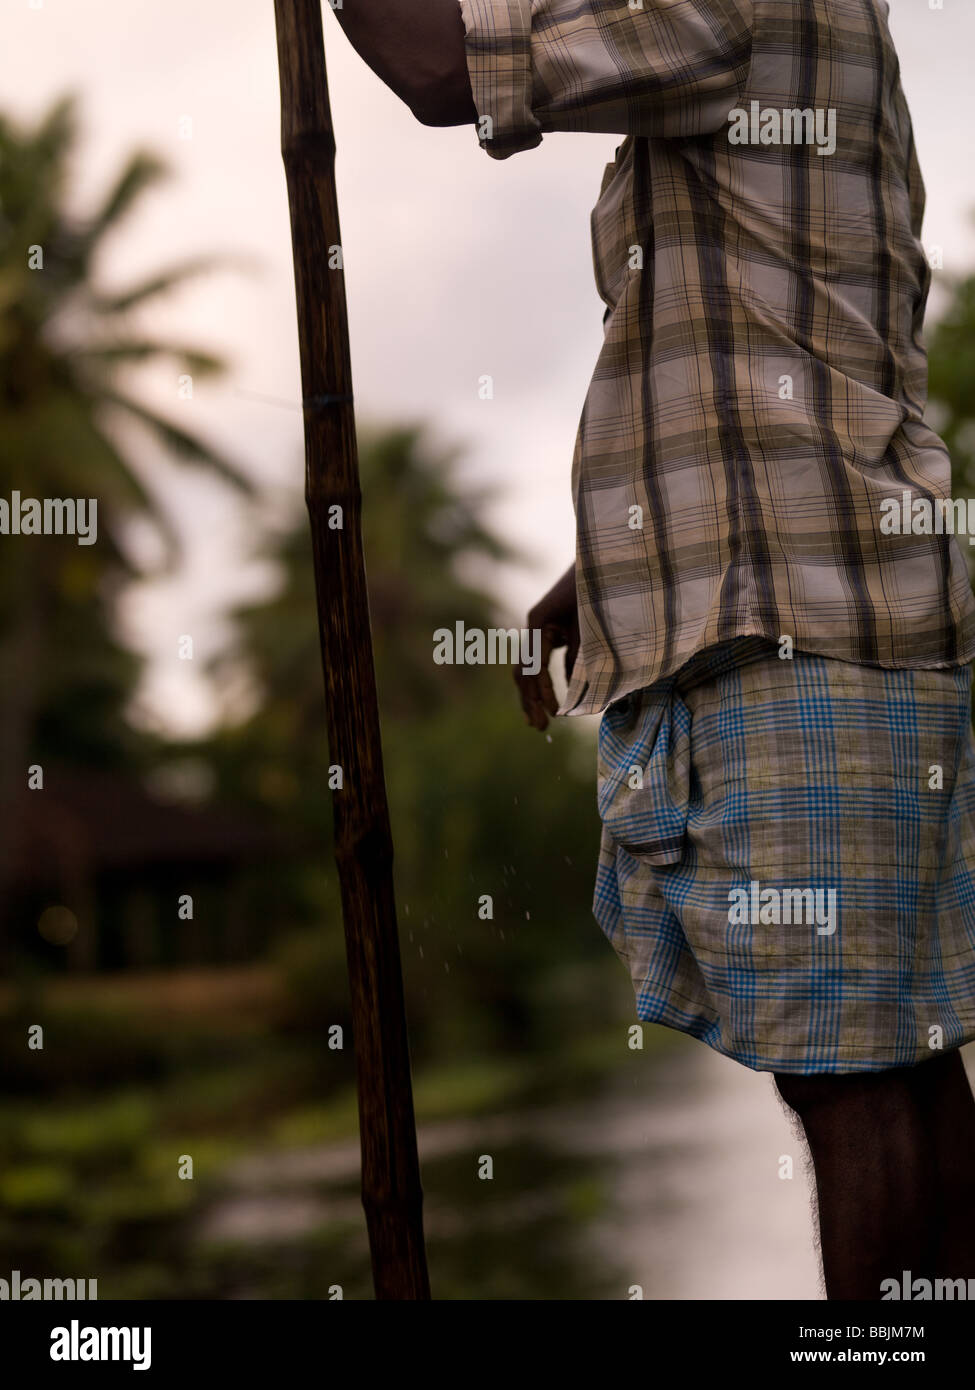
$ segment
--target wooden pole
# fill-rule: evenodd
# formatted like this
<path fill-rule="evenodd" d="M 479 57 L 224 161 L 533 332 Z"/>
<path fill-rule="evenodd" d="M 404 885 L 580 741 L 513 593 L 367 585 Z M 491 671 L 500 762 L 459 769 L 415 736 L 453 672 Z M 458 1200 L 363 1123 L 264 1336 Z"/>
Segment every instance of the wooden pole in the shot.
<path fill-rule="evenodd" d="M 392 844 L 382 759 L 380 728 L 360 523 L 361 504 L 344 281 L 334 170 L 336 150 L 328 96 L 320 0 L 274 0 L 281 97 L 281 144 L 289 197 L 298 319 L 306 458 L 305 493 L 311 526 L 330 758 L 343 769 L 343 787 L 333 799 L 335 854 L 339 873 L 350 984 L 362 1155 L 362 1190 L 377 1299 L 422 1300 L 430 1297 L 422 1227 L 422 1202 L 392 870 Z M 335 527 L 335 507 L 341 508 L 341 530 Z"/>

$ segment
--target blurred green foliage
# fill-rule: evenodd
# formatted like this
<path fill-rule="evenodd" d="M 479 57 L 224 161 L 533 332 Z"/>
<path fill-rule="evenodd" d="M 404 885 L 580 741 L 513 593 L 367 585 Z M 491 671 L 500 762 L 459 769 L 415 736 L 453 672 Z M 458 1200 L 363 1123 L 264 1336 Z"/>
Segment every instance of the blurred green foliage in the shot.
<path fill-rule="evenodd" d="M 579 965 L 604 957 L 606 948 L 589 914 L 598 830 L 591 731 L 555 725 L 547 738 L 523 724 L 510 669 L 435 665 L 433 632 L 461 620 L 469 627 L 509 626 L 486 590 L 468 577 L 512 556 L 482 523 L 486 498 L 468 495 L 455 478 L 456 460 L 433 452 L 416 426 L 363 432 L 360 449 L 364 513 L 363 527 L 393 834 L 400 931 L 413 1044 L 417 1056 L 545 1046 L 573 1019 L 572 1006 L 584 1011 L 585 1027 L 600 1026 L 613 1016 L 619 1000 L 601 998 Z M 348 1020 L 337 883 L 330 852 L 332 798 L 322 717 L 322 687 L 314 584 L 306 520 L 300 515 L 293 529 L 274 539 L 270 553 L 281 571 L 278 594 L 235 615 L 236 640 L 214 667 L 217 681 L 239 682 L 245 674 L 257 694 L 254 715 L 195 751 L 210 760 L 221 797 L 274 815 L 276 827 L 310 848 L 304 863 L 282 869 L 279 897 L 293 932 L 280 957 L 311 1025 Z M 492 918 L 478 915 L 481 898 L 492 898 Z"/>
<path fill-rule="evenodd" d="M 132 521 L 154 526 L 169 564 L 179 563 L 179 538 L 123 423 L 145 430 L 176 459 L 222 476 L 241 501 L 251 489 L 233 464 L 173 419 L 143 405 L 131 388 L 132 368 L 156 361 L 199 382 L 222 364 L 188 345 L 157 340 L 140 327 L 142 309 L 209 265 L 204 259 L 151 274 L 126 289 L 102 289 L 98 266 L 128 215 L 165 171 L 153 155 L 133 154 L 89 217 L 68 215 L 65 192 L 78 129 L 75 102 L 65 99 L 29 131 L 0 118 L 0 495 L 98 497 L 99 544 L 79 548 L 72 537 L 6 538 L 0 554 L 0 655 L 5 719 L 0 747 L 0 798 L 9 797 L 28 756 L 139 776 L 194 764 L 210 788 L 208 804 L 231 806 L 284 836 L 290 851 L 218 876 L 198 894 L 193 932 L 169 933 L 156 913 L 151 957 L 168 967 L 156 991 L 128 971 L 90 976 L 50 968 L 61 948 L 20 956 L 13 923 L 13 975 L 0 996 L 4 1098 L 0 1103 L 0 1266 L 100 1279 L 102 1297 L 317 1296 L 339 1281 L 351 1296 L 369 1296 L 368 1264 L 353 1174 L 314 1185 L 313 1213 L 290 1236 L 258 1242 L 206 1234 L 208 1217 L 232 1197 L 237 1165 L 264 1151 L 274 1157 L 355 1137 L 354 1067 L 338 886 L 331 851 L 331 809 L 316 605 L 307 522 L 298 496 L 291 524 L 277 533 L 255 523 L 260 548 L 279 574 L 277 591 L 232 615 L 234 635 L 210 673 L 216 690 L 250 689 L 250 712 L 196 742 L 165 742 L 128 722 L 143 663 L 119 636 L 119 599 L 140 570 L 126 541 Z M 630 991 L 589 913 L 598 831 L 594 800 L 592 730 L 557 725 L 547 739 L 524 727 L 509 669 L 435 665 L 432 656 L 436 628 L 512 626 L 493 597 L 501 567 L 520 560 L 485 522 L 490 497 L 462 483 L 459 457 L 435 449 L 418 424 L 360 431 L 365 546 L 393 834 L 403 960 L 421 1123 L 446 1122 L 574 1096 L 600 1079 L 621 1047 Z M 554 1155 L 507 1143 L 509 1178 L 546 1183 L 548 1210 L 525 1218 L 537 1260 L 490 1259 L 497 1210 L 471 1211 L 468 1159 L 438 1158 L 425 1175 L 436 1200 L 457 1207 L 454 1236 L 441 1243 L 440 1296 L 532 1296 L 532 1280 L 600 1197 L 590 1178 Z M 117 909 L 99 888 L 91 928 L 106 933 Z M 143 894 L 166 894 L 186 876 L 175 861 L 163 883 L 146 875 Z M 259 933 L 233 931 L 242 896 L 262 920 Z M 44 1050 L 24 1046 L 29 1025 L 44 1024 Z M 573 1290 L 573 1264 L 566 1259 L 552 1286 Z M 328 1050 L 327 1028 L 342 1025 L 345 1048 Z M 181 1154 L 194 1157 L 193 1181 L 176 1176 Z M 28 268 L 27 246 L 43 247 L 43 270 Z M 296 1186 L 282 1177 L 280 1200 Z"/>

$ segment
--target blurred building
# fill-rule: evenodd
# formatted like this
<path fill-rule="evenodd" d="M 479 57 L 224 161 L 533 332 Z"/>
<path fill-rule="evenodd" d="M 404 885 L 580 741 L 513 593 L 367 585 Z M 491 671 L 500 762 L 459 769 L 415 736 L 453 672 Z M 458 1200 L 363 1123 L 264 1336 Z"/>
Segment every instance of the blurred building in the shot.
<path fill-rule="evenodd" d="M 280 833 L 241 809 L 169 802 L 132 776 L 113 771 L 45 765 L 43 790 L 23 790 L 12 827 L 14 865 L 4 955 L 15 942 L 18 950 L 56 961 L 62 953 L 70 969 L 85 970 L 236 961 L 252 957 L 267 943 L 259 894 L 254 893 L 254 879 L 261 866 L 295 852 Z"/>

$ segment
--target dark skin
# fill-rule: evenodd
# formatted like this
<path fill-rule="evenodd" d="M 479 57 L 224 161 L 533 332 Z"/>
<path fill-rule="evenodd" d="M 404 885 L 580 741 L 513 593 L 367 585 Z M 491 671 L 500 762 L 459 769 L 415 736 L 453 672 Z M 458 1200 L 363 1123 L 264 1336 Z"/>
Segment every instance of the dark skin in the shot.
<path fill-rule="evenodd" d="M 416 118 L 427 126 L 447 126 L 476 123 L 478 117 L 473 99 L 465 50 L 465 31 L 458 0 L 346 0 L 342 8 L 333 11 L 353 47 L 375 74 L 408 105 Z"/>
<path fill-rule="evenodd" d="M 528 628 L 541 630 L 541 654 L 540 669 L 537 675 L 524 675 L 520 666 L 514 666 L 514 678 L 519 690 L 523 710 L 528 725 L 542 731 L 547 728 L 550 716 L 556 716 L 558 705 L 549 669 L 551 655 L 556 650 L 566 647 L 565 672 L 568 681 L 571 677 L 580 642 L 574 566 L 570 567 L 529 612 L 526 622 Z"/>
<path fill-rule="evenodd" d="M 799 1119 L 813 1159 L 823 1268 L 828 1300 L 877 1300 L 882 1280 L 894 1278 L 900 1287 L 903 1270 L 926 1280 L 975 1278 L 975 1104 L 959 1051 L 953 1049 L 909 1068 L 839 1075 L 775 1075 L 778 1092 Z"/>
<path fill-rule="evenodd" d="M 958 1051 L 950 1051 L 915 1066 L 873 1073 L 798 1075 L 774 1074 L 778 1093 L 797 1116 L 814 1163 L 824 1275 L 828 1299 L 879 1300 L 881 1281 L 910 1270 L 914 1278 L 975 1278 L 975 1101 Z M 478 119 L 469 78 L 459 0 L 348 0 L 334 12 L 353 47 L 373 71 L 406 103 L 417 120 L 428 126 L 474 125 Z M 570 568 L 528 613 L 527 626 L 542 631 L 542 666 L 535 677 L 514 672 L 527 724 L 542 732 L 559 708 L 548 667 L 553 652 L 565 647 L 566 677 L 570 677 L 580 645 L 574 567 Z"/>

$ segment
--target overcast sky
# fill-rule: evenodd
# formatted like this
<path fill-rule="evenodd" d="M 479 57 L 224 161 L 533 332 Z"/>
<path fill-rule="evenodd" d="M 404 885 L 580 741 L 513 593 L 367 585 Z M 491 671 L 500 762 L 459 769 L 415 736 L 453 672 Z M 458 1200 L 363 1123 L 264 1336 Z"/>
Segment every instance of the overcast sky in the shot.
<path fill-rule="evenodd" d="M 428 419 L 440 439 L 465 445 L 471 479 L 498 486 L 493 524 L 535 558 L 537 568 L 506 576 L 505 593 L 518 614 L 571 562 L 574 535 L 568 472 L 579 414 L 601 340 L 602 305 L 593 286 L 588 217 L 619 136 L 548 135 L 537 149 L 497 162 L 480 151 L 472 128 L 425 129 L 357 58 L 326 5 L 325 27 L 357 408 L 361 419 Z M 302 465 L 300 395 L 287 198 L 279 147 L 279 104 L 272 0 L 41 0 L 1 0 L 3 112 L 21 120 L 35 120 L 65 88 L 80 93 L 83 130 L 71 201 L 81 213 L 90 208 L 133 145 L 146 145 L 170 161 L 175 173 L 126 224 L 104 259 L 104 281 L 120 285 L 166 262 L 205 251 L 249 254 L 260 264 L 256 273 L 226 272 L 197 283 L 153 315 L 151 328 L 226 354 L 234 364 L 223 383 L 202 386 L 192 403 L 176 400 L 174 380 L 160 369 L 140 377 L 140 393 L 210 436 L 260 480 L 301 493 Z M 213 711 L 198 669 L 220 635 L 219 611 L 233 598 L 258 592 L 267 575 L 247 561 L 247 537 L 233 524 L 223 492 L 176 476 L 154 452 L 141 445 L 139 459 L 166 497 L 186 537 L 188 564 L 179 578 L 140 592 L 128 610 L 131 632 L 152 661 L 145 699 L 163 723 L 184 731 L 201 728 Z M 975 265 L 970 101 L 975 19 L 973 0 L 945 0 L 941 10 L 925 0 L 891 0 L 891 15 L 928 190 L 924 243 L 942 245 L 948 272 Z M 197 662 L 178 661 L 175 639 L 186 632 L 196 638 Z M 495 399 L 478 400 L 478 377 L 494 377 Z M 192 139 L 179 136 L 184 117 L 192 120 Z"/>

